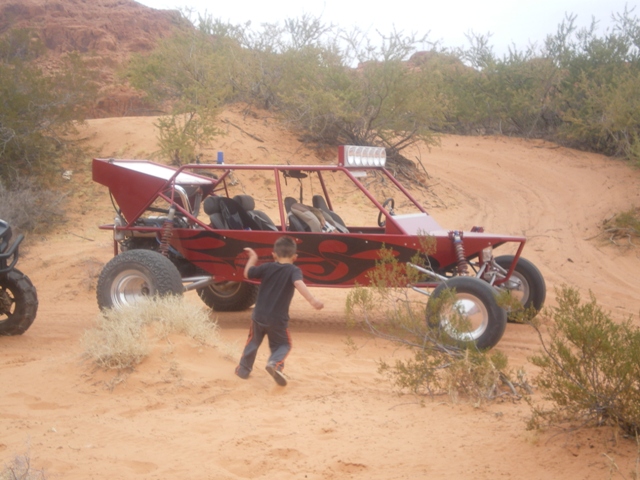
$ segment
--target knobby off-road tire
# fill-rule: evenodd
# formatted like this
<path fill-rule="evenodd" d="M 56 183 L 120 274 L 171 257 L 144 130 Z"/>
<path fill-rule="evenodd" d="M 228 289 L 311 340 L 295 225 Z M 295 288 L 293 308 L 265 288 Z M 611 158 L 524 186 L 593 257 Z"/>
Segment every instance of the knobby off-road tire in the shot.
<path fill-rule="evenodd" d="M 134 304 L 139 298 L 151 296 L 182 295 L 184 290 L 180 273 L 171 261 L 158 252 L 147 250 L 131 250 L 119 254 L 107 263 L 100 274 L 97 285 L 97 299 L 100 309 L 117 308 Z"/>
<path fill-rule="evenodd" d="M 0 276 L 0 335 L 21 335 L 29 328 L 35 319 L 37 313 L 38 305 L 37 293 L 35 288 L 29 278 L 19 270 L 15 268 L 9 272 Z"/>
<path fill-rule="evenodd" d="M 546 283 L 539 269 L 531 262 L 521 256 L 518 260 L 511 278 L 514 278 L 520 282 L 520 288 L 509 290 L 512 296 L 518 299 L 525 309 L 533 308 L 538 313 L 544 305 L 546 297 Z M 515 257 L 511 255 L 505 255 L 494 258 L 497 264 L 508 271 Z M 508 317 L 509 322 L 515 319 Z"/>
<path fill-rule="evenodd" d="M 487 283 L 482 280 L 472 277 L 454 277 L 435 288 L 428 301 L 426 313 L 428 325 L 439 328 L 456 344 L 463 347 L 475 347 L 481 350 L 489 349 L 495 346 L 503 336 L 506 327 L 507 317 L 505 310 L 498 305 L 495 296 L 495 290 Z M 438 300 L 446 291 L 455 290 L 455 296 L 449 301 L 445 295 L 438 306 Z M 459 320 L 460 316 L 467 325 L 461 326 Z"/>
<path fill-rule="evenodd" d="M 244 282 L 233 282 L 229 281 L 212 284 L 197 290 L 198 294 L 202 300 L 207 306 L 216 311 L 240 311 L 245 310 L 252 306 L 256 300 L 259 286 Z"/>

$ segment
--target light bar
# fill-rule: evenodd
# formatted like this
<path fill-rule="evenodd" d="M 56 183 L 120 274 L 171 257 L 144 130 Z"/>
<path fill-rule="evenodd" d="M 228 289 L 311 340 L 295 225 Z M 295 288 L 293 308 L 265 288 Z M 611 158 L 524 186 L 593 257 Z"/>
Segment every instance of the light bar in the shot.
<path fill-rule="evenodd" d="M 386 163 L 386 151 L 384 147 L 354 146 L 349 145 L 339 146 L 339 154 L 338 165 L 351 168 L 376 167 L 384 167 Z"/>

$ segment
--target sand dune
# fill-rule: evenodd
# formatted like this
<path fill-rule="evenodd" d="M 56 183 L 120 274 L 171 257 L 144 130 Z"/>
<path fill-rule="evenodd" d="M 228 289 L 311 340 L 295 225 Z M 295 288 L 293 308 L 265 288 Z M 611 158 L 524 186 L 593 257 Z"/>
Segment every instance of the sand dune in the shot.
<path fill-rule="evenodd" d="M 317 289 L 314 293 L 325 302 L 325 310 L 316 313 L 298 296 L 292 306 L 293 349 L 288 364 L 289 386 L 280 389 L 260 367 L 246 382 L 232 374 L 236 362 L 215 349 L 199 346 L 180 336 L 158 343 L 147 360 L 127 375 L 98 371 L 82 361 L 80 338 L 98 314 L 94 285 L 100 268 L 112 255 L 112 237 L 96 226 L 112 221 L 113 214 L 106 190 L 91 183 L 89 158 L 70 179 L 76 193 L 69 200 L 70 221 L 46 237 L 30 237 L 19 266 L 38 288 L 40 304 L 37 320 L 24 336 L 0 338 L 0 461 L 6 463 L 28 451 L 33 467 L 45 469 L 47 478 L 82 479 L 125 478 L 269 479 L 455 479 L 577 479 L 632 478 L 638 451 L 634 441 L 616 437 L 609 428 L 568 433 L 526 431 L 525 424 L 530 408 L 523 402 L 505 401 L 479 407 L 445 397 L 427 398 L 397 394 L 377 371 L 377 361 L 404 354 L 396 346 L 344 327 L 344 290 Z M 593 294 L 618 319 L 640 312 L 640 250 L 617 247 L 596 234 L 603 219 L 640 202 L 640 173 L 617 161 L 543 142 L 493 137 L 443 137 L 440 147 L 421 150 L 432 194 L 419 193 L 441 225 L 455 230 L 481 224 L 489 231 L 528 236 L 524 255 L 540 268 L 549 287 L 548 304 L 554 305 L 554 288 L 566 283 Z M 216 150 L 224 150 L 228 163 L 317 163 L 314 154 L 300 145 L 296 138 L 262 113 L 246 117 L 233 108 L 222 115 L 221 127 L 229 131 L 204 157 L 214 159 Z M 156 148 L 152 117 L 91 120 L 82 133 L 101 156 L 150 157 Z M 510 324 L 498 348 L 507 354 L 512 365 L 534 371 L 526 359 L 540 347 L 533 331 L 526 326 Z M 238 353 L 247 333 L 249 312 L 217 314 L 222 336 Z M 257 368 L 267 359 L 264 350 L 258 357 Z M 195 294 L 187 294 L 187 301 L 200 302 Z M 349 336 L 357 348 L 347 345 Z"/>

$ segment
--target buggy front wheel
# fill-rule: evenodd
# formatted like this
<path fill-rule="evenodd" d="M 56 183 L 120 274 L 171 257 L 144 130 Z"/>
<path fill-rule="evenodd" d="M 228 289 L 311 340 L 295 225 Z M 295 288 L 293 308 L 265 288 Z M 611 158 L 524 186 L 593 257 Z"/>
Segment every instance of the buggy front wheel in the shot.
<path fill-rule="evenodd" d="M 546 298 L 546 286 L 544 278 L 538 268 L 531 262 L 520 256 L 509 281 L 497 288 L 508 290 L 512 296 L 520 302 L 525 309 L 534 309 L 536 313 L 542 309 Z M 505 255 L 494 258 L 495 263 L 506 271 L 508 271 L 515 257 L 512 255 Z M 509 321 L 516 320 L 510 316 Z"/>
<path fill-rule="evenodd" d="M 427 304 L 426 315 L 428 325 L 438 329 L 455 344 L 464 347 L 474 346 L 481 350 L 489 349 L 495 346 L 503 336 L 506 327 L 507 317 L 505 310 L 498 305 L 495 296 L 495 291 L 488 283 L 473 277 L 454 277 L 434 289 Z"/>

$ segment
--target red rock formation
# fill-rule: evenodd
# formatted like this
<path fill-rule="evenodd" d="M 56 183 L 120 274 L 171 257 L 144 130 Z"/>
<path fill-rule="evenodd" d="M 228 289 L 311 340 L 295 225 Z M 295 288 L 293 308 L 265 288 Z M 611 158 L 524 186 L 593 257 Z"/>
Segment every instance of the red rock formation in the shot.
<path fill-rule="evenodd" d="M 95 116 L 115 116 L 143 114 L 148 108 L 140 94 L 129 87 L 115 84 L 115 70 L 134 53 L 143 53 L 152 50 L 159 40 L 168 36 L 177 28 L 189 28 L 190 24 L 177 11 L 151 9 L 132 0 L 0 0 L 0 36 L 12 29 L 31 29 L 48 49 L 47 58 L 38 59 L 41 65 L 55 65 L 58 56 L 72 52 L 78 52 L 91 62 L 92 68 L 98 71 L 102 87 L 93 109 Z"/>

